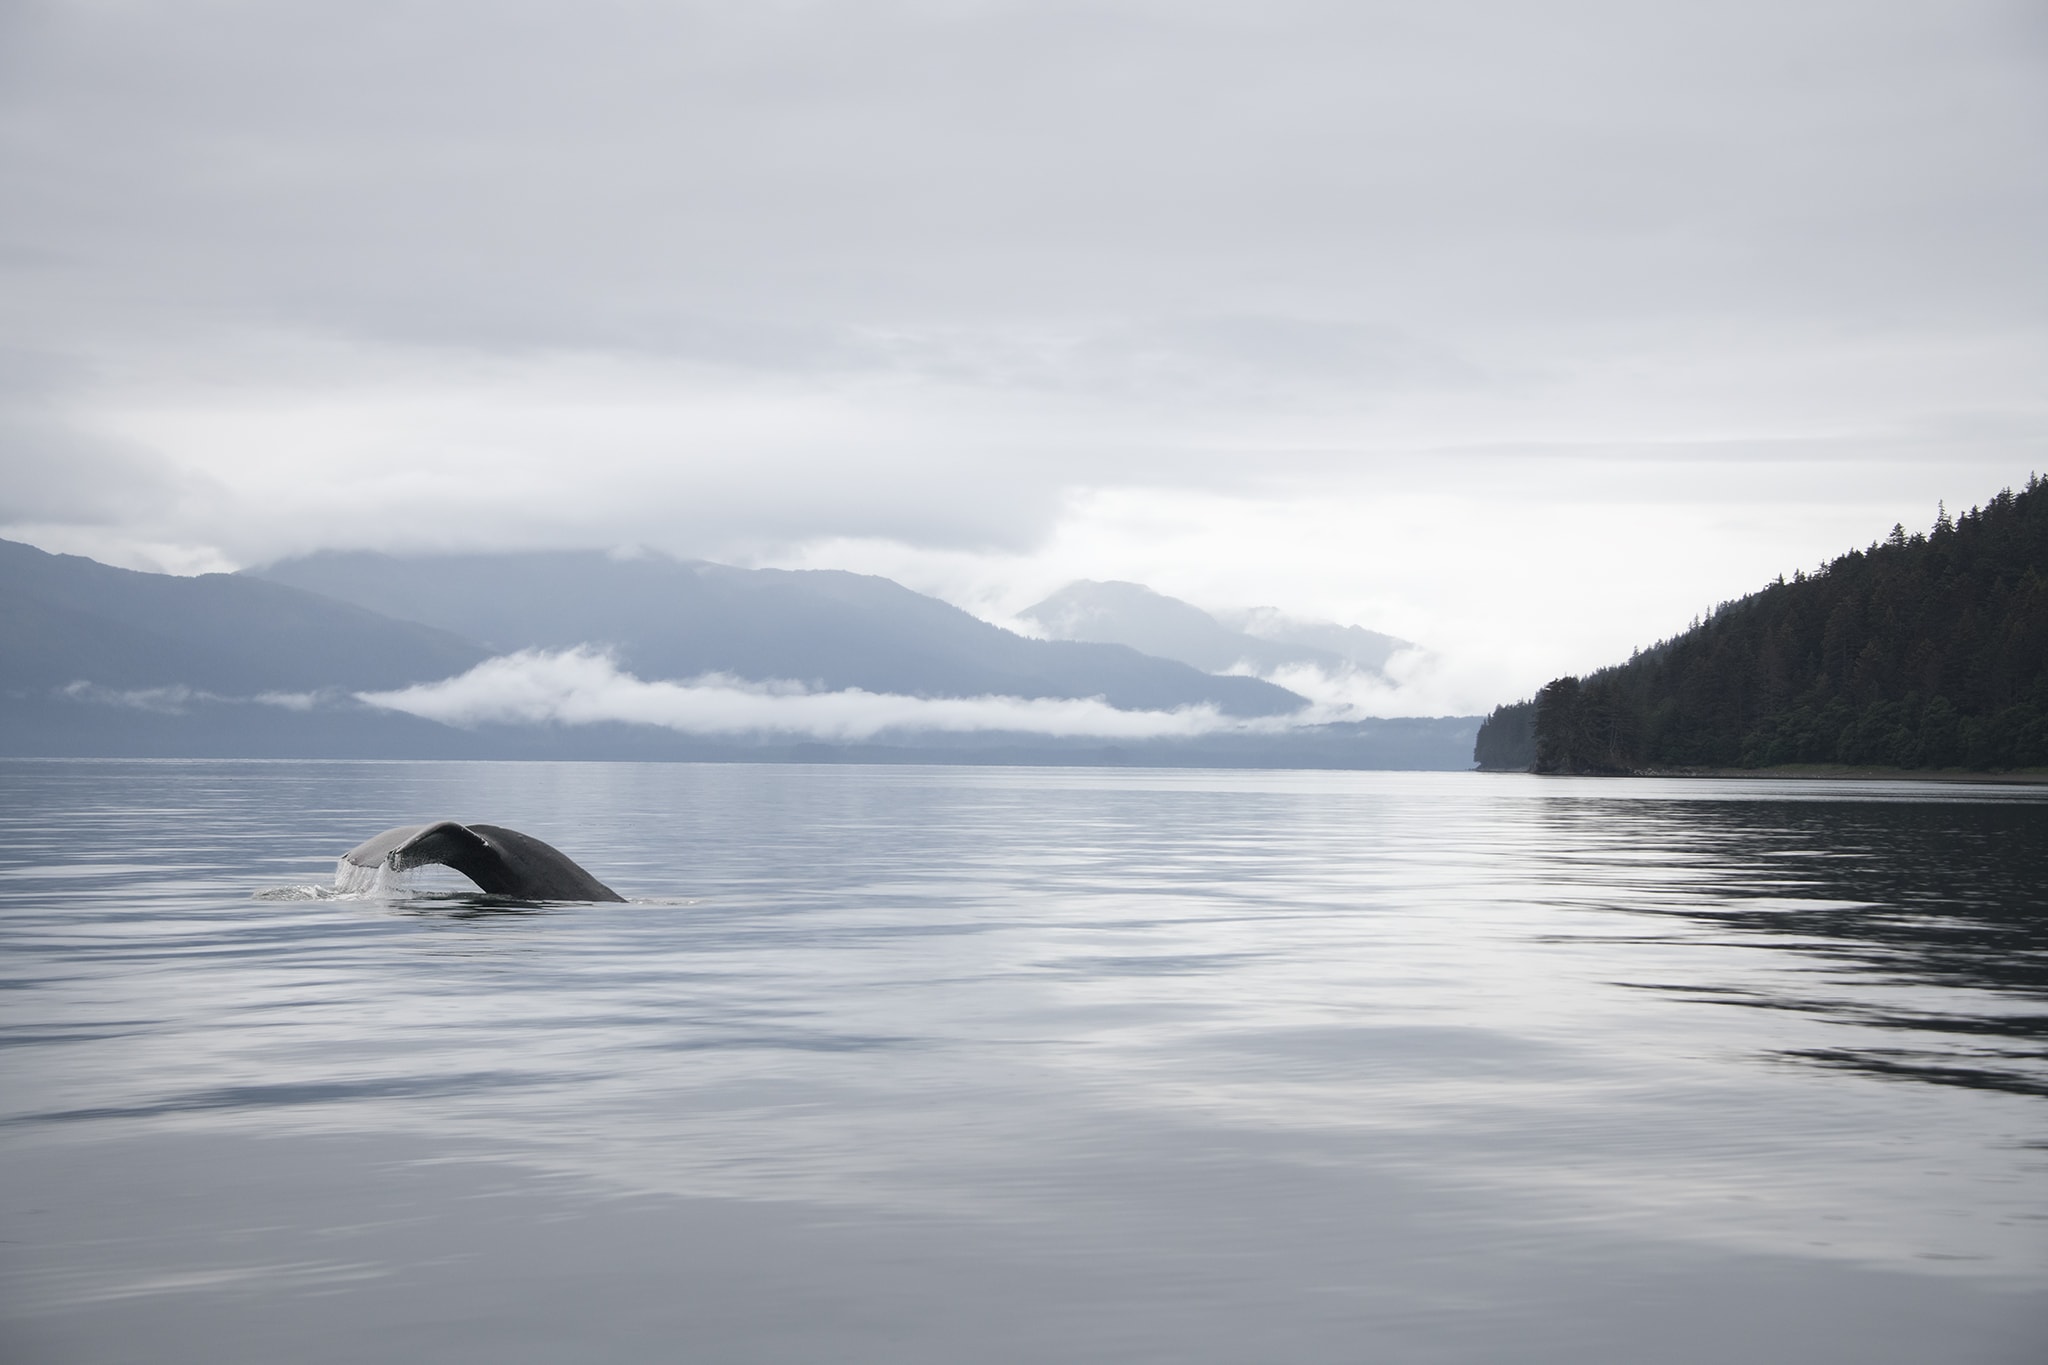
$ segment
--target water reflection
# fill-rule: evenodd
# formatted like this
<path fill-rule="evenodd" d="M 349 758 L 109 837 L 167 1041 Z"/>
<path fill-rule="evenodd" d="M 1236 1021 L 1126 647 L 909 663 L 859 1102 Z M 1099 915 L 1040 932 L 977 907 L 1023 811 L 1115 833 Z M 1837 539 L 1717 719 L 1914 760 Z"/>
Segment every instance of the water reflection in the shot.
<path fill-rule="evenodd" d="M 481 893 L 443 892 L 410 892 L 395 900 L 394 910 L 405 915 L 463 920 L 517 919 L 539 917 L 573 908 Z"/>
<path fill-rule="evenodd" d="M 2036 800 L 1967 802 L 1951 797 L 1938 803 L 1857 800 L 1610 800 L 1597 797 L 1554 803 L 1548 814 L 1563 848 L 1583 852 L 1618 839 L 1659 851 L 1687 870 L 1684 896 L 1668 903 L 1631 898 L 1614 907 L 1638 914 L 1676 915 L 1726 931 L 1726 939 L 1774 952 L 1794 951 L 1811 969 L 1781 974 L 1774 990 L 1734 984 L 1658 983 L 1650 988 L 1745 1008 L 1789 1011 L 1910 1040 L 1787 1049 L 1778 1056 L 1894 1079 L 2048 1096 L 2048 806 Z"/>

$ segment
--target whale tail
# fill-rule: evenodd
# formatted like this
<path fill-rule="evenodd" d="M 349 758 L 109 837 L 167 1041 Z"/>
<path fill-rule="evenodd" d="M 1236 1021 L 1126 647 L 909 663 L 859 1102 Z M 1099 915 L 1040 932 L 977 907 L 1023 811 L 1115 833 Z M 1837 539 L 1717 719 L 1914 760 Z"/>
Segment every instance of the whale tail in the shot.
<path fill-rule="evenodd" d="M 397 827 L 380 833 L 343 855 L 342 862 L 358 868 L 401 871 L 424 865 L 445 865 L 464 875 L 486 893 L 533 900 L 595 901 L 620 902 L 624 899 L 551 845 L 513 829 L 486 824 L 466 824 L 444 820 L 420 825 Z"/>

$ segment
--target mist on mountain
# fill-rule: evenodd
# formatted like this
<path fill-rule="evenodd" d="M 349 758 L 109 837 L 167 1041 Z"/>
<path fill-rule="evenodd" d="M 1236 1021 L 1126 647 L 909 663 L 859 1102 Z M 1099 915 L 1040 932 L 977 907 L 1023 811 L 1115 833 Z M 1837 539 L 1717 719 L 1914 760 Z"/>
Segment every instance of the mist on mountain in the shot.
<path fill-rule="evenodd" d="M 756 681 L 784 680 L 822 691 L 850 689 L 915 697 L 1100 698 L 1113 708 L 1150 711 L 1205 705 L 1230 718 L 1278 717 L 1302 710 L 1305 698 L 1257 678 L 1220 676 L 1118 643 L 1029 639 L 881 577 L 839 571 L 747 569 L 650 553 L 624 557 L 589 550 L 491 554 L 392 556 L 365 552 L 316 554 L 259 568 L 253 576 L 317 592 L 397 618 L 469 634 L 497 653 L 597 648 L 642 679 L 684 679 L 714 673 Z"/>
<path fill-rule="evenodd" d="M 1270 678 L 1291 670 L 1312 669 L 1332 678 L 1363 671 L 1383 683 L 1392 683 L 1387 666 L 1399 651 L 1415 648 L 1410 642 L 1355 626 L 1300 620 L 1269 606 L 1228 613 L 1213 613 L 1132 582 L 1083 580 L 1069 584 L 1018 614 L 1052 639 L 1121 644 L 1215 674 L 1238 673 Z"/>
<path fill-rule="evenodd" d="M 1253 676 L 1219 676 L 1115 643 L 1026 639 L 884 579 L 846 573 L 751 570 L 667 558 L 580 553 L 422 556 L 320 555 L 245 574 L 181 577 L 128 570 L 0 542 L 0 754 L 64 756 L 561 758 L 1462 768 L 1477 717 L 1352 719 Z"/>
<path fill-rule="evenodd" d="M 1418 648 L 1413 642 L 1358 626 L 1295 618 L 1274 607 L 1262 606 L 1235 612 L 1215 612 L 1216 620 L 1252 638 L 1344 659 L 1355 667 L 1387 678 L 1390 663 L 1399 652 Z"/>

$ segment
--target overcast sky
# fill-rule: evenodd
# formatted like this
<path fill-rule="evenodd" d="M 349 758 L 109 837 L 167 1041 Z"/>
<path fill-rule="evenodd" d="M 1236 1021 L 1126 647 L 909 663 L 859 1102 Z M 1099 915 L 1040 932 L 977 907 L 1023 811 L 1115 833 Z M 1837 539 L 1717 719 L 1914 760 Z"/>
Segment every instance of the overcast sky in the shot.
<path fill-rule="evenodd" d="M 2048 15 L 2040 0 L 1258 3 L 824 3 L 10 0 L 0 3 L 0 537 L 187 573 L 326 547 L 648 546 L 720 560 L 880 571 L 998 618 L 1075 577 L 1134 579 L 1213 608 L 1271 605 L 1420 640 L 1439 656 L 1419 709 L 1477 710 L 1671 633 L 1722 598 L 2048 470 Z"/>

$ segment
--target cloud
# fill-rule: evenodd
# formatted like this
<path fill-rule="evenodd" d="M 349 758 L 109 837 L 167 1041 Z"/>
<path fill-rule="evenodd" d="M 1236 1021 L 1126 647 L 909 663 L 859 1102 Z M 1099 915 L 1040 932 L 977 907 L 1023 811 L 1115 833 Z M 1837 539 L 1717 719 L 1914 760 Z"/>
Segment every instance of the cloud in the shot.
<path fill-rule="evenodd" d="M 216 695 L 180 684 L 142 689 L 112 689 L 79 679 L 57 690 L 59 694 L 69 700 L 163 714 L 184 714 L 187 706 L 196 701 L 207 702 L 224 700 Z"/>
<path fill-rule="evenodd" d="M 333 699 L 330 695 L 318 692 L 266 692 L 255 695 L 251 700 L 257 703 L 297 712 L 308 712 Z"/>
<path fill-rule="evenodd" d="M 0 453 L 4 453 L 7 477 L 0 481 L 0 526 L 41 523 L 65 523 L 92 526 L 135 523 L 192 491 L 193 480 L 179 473 L 168 461 L 144 447 L 83 432 L 55 415 L 33 410 L 0 411 Z"/>
<path fill-rule="evenodd" d="M 227 695 L 179 684 L 137 689 L 110 688 L 85 680 L 78 680 L 56 689 L 56 694 L 72 701 L 138 710 L 160 714 L 184 714 L 192 704 L 223 705 L 255 704 L 299 712 L 308 712 L 343 701 L 343 694 L 335 691 L 315 692 L 266 692 L 248 696 Z"/>
<path fill-rule="evenodd" d="M 123 563 L 212 569 L 321 548 L 502 549 L 642 543 L 688 556 L 843 568 L 883 560 L 960 602 L 1018 605 L 1071 578 L 1133 578 L 1193 600 L 1259 602 L 1397 632 L 1439 648 L 1474 704 L 1616 656 L 1738 590 L 2047 468 L 2048 180 L 2035 173 L 2048 97 L 2040 7 L 2011 0 L 1682 0 L 1648 7 L 1607 0 L 1273 0 L 1259 5 L 1147 0 L 779 0 L 500 5 L 481 0 L 166 1 L 0 6 L 0 356 L 28 354 L 0 441 L 0 533 Z"/>
<path fill-rule="evenodd" d="M 1261 670 L 1244 665 L 1230 671 L 1264 679 L 1308 699 L 1309 706 L 1292 718 L 1298 724 L 1346 723 L 1372 719 L 1472 714 L 1489 709 L 1498 689 L 1474 688 L 1471 679 L 1448 667 L 1438 653 L 1411 644 L 1395 651 L 1379 671 L 1355 667 L 1332 669 L 1306 663 Z"/>
<path fill-rule="evenodd" d="M 336 690 L 228 695 L 182 685 L 117 690 L 81 679 L 55 690 L 70 701 L 164 714 L 185 714 L 196 706 L 258 705 L 305 713 L 362 704 L 454 726 L 619 723 L 656 726 L 694 735 L 784 735 L 836 742 L 860 742 L 890 733 L 992 733 L 1131 740 L 1261 733 L 1394 716 L 1451 714 L 1445 693 L 1429 674 L 1435 660 L 1422 650 L 1403 650 L 1390 661 L 1387 678 L 1361 671 L 1334 675 L 1309 666 L 1286 668 L 1264 676 L 1309 698 L 1311 706 L 1286 716 L 1237 720 L 1207 705 L 1155 712 L 1118 709 L 1099 699 L 1055 699 L 996 696 L 930 698 L 851 689 L 823 692 L 789 681 L 753 681 L 715 673 L 684 681 L 647 681 L 621 670 L 606 651 L 583 647 L 563 651 L 527 650 L 490 659 L 458 676 L 396 690 L 350 694 Z"/>
<path fill-rule="evenodd" d="M 580 648 L 560 652 L 526 651 L 491 659 L 454 678 L 393 691 L 356 694 L 361 702 L 451 725 L 620 722 L 653 725 L 692 734 L 792 734 L 833 741 L 861 741 L 886 732 L 994 732 L 1129 739 L 1190 736 L 1246 727 L 1205 706 L 1165 711 L 1121 711 L 1098 699 L 1028 699 L 1015 697 L 927 698 L 862 691 L 812 692 L 795 683 L 757 683 L 714 674 L 683 682 L 645 681 L 621 671 L 606 653 Z"/>

